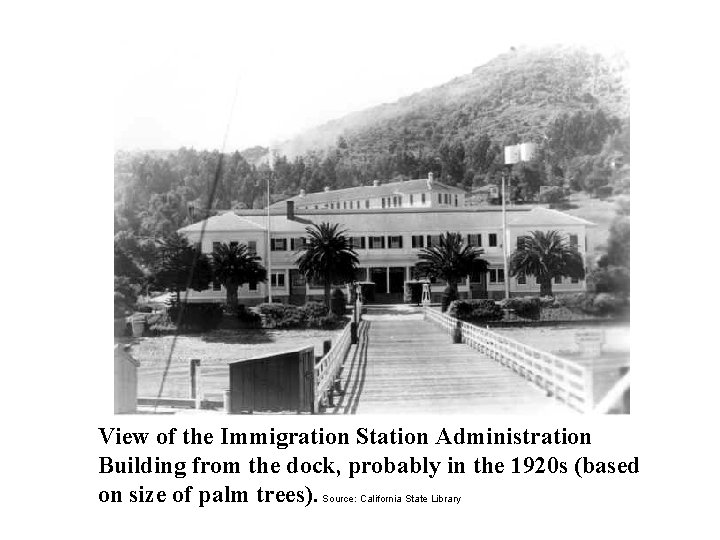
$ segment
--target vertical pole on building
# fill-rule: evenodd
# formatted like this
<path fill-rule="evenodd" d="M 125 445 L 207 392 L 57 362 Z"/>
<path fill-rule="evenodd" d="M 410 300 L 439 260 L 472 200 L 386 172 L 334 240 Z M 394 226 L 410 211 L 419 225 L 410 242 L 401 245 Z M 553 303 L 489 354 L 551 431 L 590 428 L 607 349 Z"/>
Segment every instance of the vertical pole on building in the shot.
<path fill-rule="evenodd" d="M 509 299 L 509 282 L 508 267 L 507 242 L 508 238 L 507 231 L 506 204 L 506 171 L 503 169 L 502 176 L 502 185 L 501 189 L 502 207 L 502 230 L 503 254 L 504 276 L 505 299 Z"/>
<path fill-rule="evenodd" d="M 268 162 L 269 164 L 269 171 L 267 183 L 267 239 L 266 246 L 267 260 L 266 258 L 267 266 L 267 278 L 268 302 L 272 302 L 272 289 L 271 258 L 271 213 L 270 209 L 271 199 L 270 193 L 271 185 L 271 178 L 273 169 L 272 154 L 270 153 Z"/>

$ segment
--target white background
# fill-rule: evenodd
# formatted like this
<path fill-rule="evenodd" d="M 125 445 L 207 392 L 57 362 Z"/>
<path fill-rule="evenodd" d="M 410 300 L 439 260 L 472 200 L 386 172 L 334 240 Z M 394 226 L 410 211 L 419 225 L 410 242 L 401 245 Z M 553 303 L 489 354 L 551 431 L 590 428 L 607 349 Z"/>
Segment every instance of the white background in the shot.
<path fill-rule="evenodd" d="M 303 417 L 117 417 L 111 414 L 110 251 L 113 146 L 112 105 L 117 83 L 111 32 L 127 20 L 125 4 L 29 4 L 3 12 L 0 27 L 3 82 L 0 91 L 3 168 L 3 347 L 2 500 L 4 536 L 9 538 L 234 537 L 443 537 L 456 535 L 555 538 L 712 537 L 717 528 L 712 521 L 717 499 L 716 392 L 718 380 L 714 278 L 718 262 L 714 242 L 717 188 L 714 153 L 717 119 L 713 16 L 699 2 L 642 10 L 606 2 L 579 7 L 548 10 L 532 20 L 540 27 L 562 17 L 573 28 L 592 28 L 599 12 L 612 14 L 626 30 L 633 73 L 633 414 L 625 418 L 564 418 L 409 416 L 321 418 Z M 107 453 L 96 428 L 103 426 L 150 432 L 193 425 L 210 430 L 226 425 L 237 430 L 305 430 L 315 426 L 348 431 L 363 426 L 435 432 L 442 427 L 549 430 L 559 427 L 591 431 L 593 443 L 587 454 L 596 459 L 617 460 L 640 456 L 640 474 L 577 479 L 572 476 L 520 475 L 419 478 L 375 477 L 360 481 L 272 478 L 262 484 L 270 489 L 306 485 L 326 493 L 390 492 L 461 495 L 461 505 L 315 505 L 307 508 L 291 505 L 216 505 L 202 510 L 190 505 L 102 505 L 96 501 L 99 489 L 142 485 L 175 489 L 186 481 L 131 477 L 106 480 L 97 475 L 98 456 Z M 470 459 L 483 455 L 508 461 L 515 455 L 576 456 L 580 447 L 428 447 L 409 450 L 353 447 L 329 453 L 338 460 L 377 455 Z M 169 455 L 246 459 L 258 452 L 176 447 Z M 160 40 L 177 7 L 167 6 L 157 28 Z M 248 489 L 261 483 L 244 474 L 230 484 Z M 195 487 L 223 485 L 221 478 L 190 481 Z M 512 29 L 514 23 L 496 19 L 485 23 Z M 298 456 L 325 455 L 326 449 L 298 452 Z M 445 2 L 434 5 L 439 14 L 452 6 Z M 149 446 L 139 455 L 154 455 L 158 449 Z M 131 451 L 114 450 L 109 455 L 131 455 Z M 137 18 L 149 11 L 132 7 Z M 605 24 L 609 40 L 616 27 Z"/>

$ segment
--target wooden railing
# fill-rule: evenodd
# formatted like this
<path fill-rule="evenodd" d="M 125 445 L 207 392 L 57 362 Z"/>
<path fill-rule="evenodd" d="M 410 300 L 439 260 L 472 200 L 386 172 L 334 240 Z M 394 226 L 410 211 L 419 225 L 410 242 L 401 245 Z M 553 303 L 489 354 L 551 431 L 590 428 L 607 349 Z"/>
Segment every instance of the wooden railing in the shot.
<path fill-rule="evenodd" d="M 462 341 L 473 348 L 482 352 L 535 384 L 544 390 L 551 396 L 575 410 L 584 413 L 592 412 L 594 408 L 592 371 L 577 363 L 529 346 L 484 328 L 459 320 L 427 306 L 424 310 L 425 319 L 438 324 L 450 334 L 459 333 Z"/>
<path fill-rule="evenodd" d="M 320 403 L 327 398 L 327 394 L 334 383 L 337 373 L 343 362 L 351 345 L 351 327 L 352 323 L 348 323 L 341 334 L 339 338 L 332 346 L 330 350 L 315 366 L 315 412 L 318 412 Z"/>

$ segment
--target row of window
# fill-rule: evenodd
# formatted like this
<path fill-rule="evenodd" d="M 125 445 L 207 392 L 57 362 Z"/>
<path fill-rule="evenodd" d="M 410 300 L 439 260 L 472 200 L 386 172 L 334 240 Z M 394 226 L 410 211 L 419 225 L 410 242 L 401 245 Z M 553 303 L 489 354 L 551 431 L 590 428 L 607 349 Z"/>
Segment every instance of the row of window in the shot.
<path fill-rule="evenodd" d="M 363 201 L 360 200 L 342 201 L 311 205 L 305 205 L 298 208 L 310 209 L 311 207 L 315 209 L 325 208 L 326 209 L 359 209 L 363 206 L 366 210 L 370 208 L 370 198 Z M 402 195 L 395 195 L 381 198 L 381 207 L 386 208 L 403 207 L 404 199 Z M 437 193 L 437 203 L 440 204 L 450 205 L 454 203 L 455 207 L 459 206 L 458 194 L 442 193 Z M 428 199 L 432 194 L 421 193 L 419 194 L 409 194 L 409 205 L 414 206 L 416 199 L 416 195 L 420 196 L 419 201 L 421 205 L 425 205 Z"/>
<path fill-rule="evenodd" d="M 257 255 L 257 242 L 253 240 L 247 241 L 247 249 L 249 254 L 253 255 Z M 212 247 L 213 251 L 214 251 L 221 246 L 222 242 L 213 242 Z M 228 243 L 231 247 L 239 245 L 239 241 L 233 241 Z"/>
<path fill-rule="evenodd" d="M 388 236 L 350 237 L 351 246 L 355 249 L 386 249 L 403 249 L 403 236 L 397 236 Z M 411 247 L 414 249 L 427 248 L 439 245 L 440 239 L 440 235 L 411 235 Z M 482 234 L 473 234 L 468 236 L 468 244 L 471 246 L 482 246 Z M 498 243 L 498 235 L 495 233 L 488 233 L 488 247 L 497 247 Z"/>
<path fill-rule="evenodd" d="M 350 237 L 351 246 L 355 249 L 385 249 L 387 244 L 388 249 L 403 249 L 403 236 L 397 235 L 395 236 L 360 236 Z M 305 237 L 288 238 L 271 238 L 271 251 L 288 251 L 288 245 L 291 251 L 301 250 L 308 243 Z M 412 249 L 427 248 L 439 245 L 440 235 L 412 235 L 411 244 Z M 483 233 L 478 233 L 466 234 L 467 245 L 473 247 L 483 247 Z M 487 233 L 487 247 L 498 247 L 498 233 Z M 569 234 L 569 246 L 577 250 L 578 246 L 578 234 Z M 247 242 L 248 252 L 252 254 L 257 254 L 257 242 L 252 240 Z M 517 249 L 522 247 L 523 238 L 517 237 Z M 220 246 L 221 242 L 213 242 L 213 250 Z M 230 245 L 238 245 L 238 242 L 230 242 Z"/>

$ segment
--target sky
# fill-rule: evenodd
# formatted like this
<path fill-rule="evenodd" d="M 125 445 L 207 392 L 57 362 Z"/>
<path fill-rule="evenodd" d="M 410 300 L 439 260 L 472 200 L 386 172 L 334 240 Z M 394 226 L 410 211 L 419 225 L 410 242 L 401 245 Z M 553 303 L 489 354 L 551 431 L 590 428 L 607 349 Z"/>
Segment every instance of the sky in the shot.
<path fill-rule="evenodd" d="M 388 0 L 381 2 L 326 2 L 138 3 L 118 4 L 113 19 L 115 114 L 114 144 L 116 149 L 174 149 L 183 146 L 205 149 L 241 150 L 254 145 L 270 146 L 323 122 L 434 86 L 469 72 L 513 46 L 533 46 L 559 43 L 582 44 L 603 50 L 625 49 L 630 22 L 618 14 L 613 2 L 593 3 L 581 9 L 576 2 L 395 2 Z"/>

